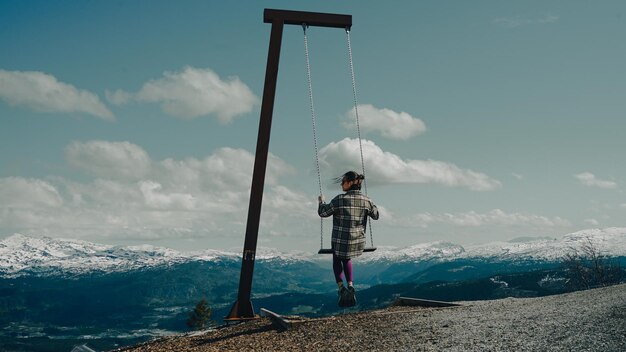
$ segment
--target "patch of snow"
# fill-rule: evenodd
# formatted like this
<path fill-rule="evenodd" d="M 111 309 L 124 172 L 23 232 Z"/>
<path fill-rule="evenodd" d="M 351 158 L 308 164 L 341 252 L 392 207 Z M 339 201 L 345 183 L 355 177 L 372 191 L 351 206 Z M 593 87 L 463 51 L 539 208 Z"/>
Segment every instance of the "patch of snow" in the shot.
<path fill-rule="evenodd" d="M 548 274 L 536 283 L 542 288 L 549 290 L 554 290 L 561 289 L 565 287 L 569 281 L 569 279 L 555 275 Z"/>
<path fill-rule="evenodd" d="M 495 284 L 500 285 L 501 288 L 508 288 L 509 284 L 506 282 L 499 279 L 501 278 L 497 277 L 492 277 L 494 278 L 490 278 L 490 281 L 494 283 Z"/>

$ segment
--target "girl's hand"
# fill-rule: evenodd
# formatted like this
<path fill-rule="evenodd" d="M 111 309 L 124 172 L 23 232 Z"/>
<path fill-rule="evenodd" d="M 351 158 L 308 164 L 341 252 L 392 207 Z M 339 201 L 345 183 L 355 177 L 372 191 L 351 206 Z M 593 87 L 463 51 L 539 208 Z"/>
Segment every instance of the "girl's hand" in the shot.
<path fill-rule="evenodd" d="M 321 195 L 317 197 L 319 198 L 318 199 L 319 203 L 324 203 L 324 197 L 325 196 Z"/>

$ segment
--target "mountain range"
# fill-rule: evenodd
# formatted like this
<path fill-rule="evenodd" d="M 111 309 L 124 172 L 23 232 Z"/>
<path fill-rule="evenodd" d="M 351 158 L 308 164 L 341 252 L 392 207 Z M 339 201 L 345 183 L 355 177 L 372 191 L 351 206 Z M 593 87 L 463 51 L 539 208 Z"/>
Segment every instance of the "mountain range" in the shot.
<path fill-rule="evenodd" d="M 149 245 L 133 246 L 116 246 L 97 244 L 85 241 L 72 239 L 55 239 L 48 237 L 37 237 L 20 234 L 14 234 L 0 242 L 0 277 L 11 277 L 25 275 L 54 275 L 69 274 L 76 275 L 101 272 L 106 273 L 134 270 L 199 261 L 213 262 L 238 260 L 241 254 L 210 249 L 201 251 L 184 253 L 171 249 Z M 626 228 L 606 228 L 585 230 L 565 235 L 559 239 L 544 237 L 523 237 L 504 242 L 496 242 L 464 247 L 460 245 L 442 241 L 414 245 L 402 248 L 380 246 L 377 251 L 358 258 L 359 263 L 410 263 L 479 258 L 488 258 L 494 260 L 524 260 L 555 261 L 563 257 L 564 253 L 580 248 L 587 243 L 591 243 L 603 254 L 609 256 L 619 256 L 626 255 Z M 325 260 L 314 253 L 298 251 L 284 252 L 270 248 L 259 248 L 255 257 L 259 260 L 280 260 L 286 262 L 300 261 L 319 262 Z"/>
<path fill-rule="evenodd" d="M 241 261 L 241 254 L 215 250 L 206 250 L 188 253 L 151 246 L 109 246 L 82 241 L 15 234 L 0 241 L 0 351 L 70 351 L 73 345 L 87 342 L 96 349 L 111 349 L 162 335 L 186 331 L 185 320 L 199 299 L 206 298 L 213 311 L 213 317 L 219 325 L 236 299 Z M 353 310 L 369 309 L 388 305 L 399 295 L 442 300 L 467 300 L 548 295 L 567 291 L 568 274 L 563 267 L 563 256 L 590 244 L 602 254 L 623 265 L 626 261 L 626 227 L 578 231 L 559 238 L 520 238 L 506 242 L 467 246 L 444 242 L 436 242 L 401 248 L 381 247 L 354 260 L 359 303 Z M 259 248 L 255 265 L 252 300 L 256 308 L 264 307 L 282 314 L 317 316 L 342 313 L 336 304 L 336 291 L 329 257 L 311 253 L 279 251 L 275 249 Z"/>

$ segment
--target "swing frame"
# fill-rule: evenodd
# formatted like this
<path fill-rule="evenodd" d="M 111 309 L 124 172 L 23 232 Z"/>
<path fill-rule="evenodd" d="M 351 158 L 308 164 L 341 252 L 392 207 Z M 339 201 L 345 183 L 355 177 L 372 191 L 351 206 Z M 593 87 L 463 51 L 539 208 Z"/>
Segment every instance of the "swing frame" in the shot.
<path fill-rule="evenodd" d="M 237 301 L 234 303 L 228 316 L 223 319 L 227 322 L 235 322 L 253 319 L 257 318 L 251 300 L 251 293 L 254 265 L 256 252 L 265 177 L 275 96 L 283 28 L 285 24 L 292 25 L 302 25 L 348 29 L 352 27 L 352 15 L 347 15 L 268 9 L 264 9 L 264 23 L 272 23 L 270 38 L 258 134 L 247 221 Z"/>

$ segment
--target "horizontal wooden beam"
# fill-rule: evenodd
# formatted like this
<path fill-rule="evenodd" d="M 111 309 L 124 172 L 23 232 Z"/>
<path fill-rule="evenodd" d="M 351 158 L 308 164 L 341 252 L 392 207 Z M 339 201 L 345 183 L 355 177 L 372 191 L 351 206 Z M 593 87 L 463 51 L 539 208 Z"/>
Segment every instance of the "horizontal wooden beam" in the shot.
<path fill-rule="evenodd" d="M 278 314 L 264 308 L 261 308 L 261 312 L 272 320 L 273 324 L 285 330 L 291 329 L 292 325 L 293 324 L 289 320 Z"/>
<path fill-rule="evenodd" d="M 309 26 L 327 27 L 336 28 L 346 28 L 350 29 L 352 24 L 352 16 L 350 15 L 335 14 L 311 12 L 269 9 L 264 9 L 264 23 L 272 23 L 275 21 L 283 22 L 284 24 L 297 25 L 305 24 Z"/>
<path fill-rule="evenodd" d="M 448 302 L 421 299 L 406 297 L 400 297 L 395 301 L 395 305 L 404 306 L 408 306 L 431 307 L 448 307 L 463 306 L 460 304 Z"/>

